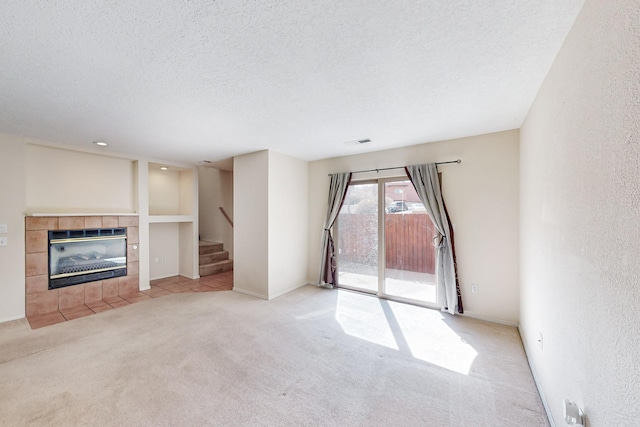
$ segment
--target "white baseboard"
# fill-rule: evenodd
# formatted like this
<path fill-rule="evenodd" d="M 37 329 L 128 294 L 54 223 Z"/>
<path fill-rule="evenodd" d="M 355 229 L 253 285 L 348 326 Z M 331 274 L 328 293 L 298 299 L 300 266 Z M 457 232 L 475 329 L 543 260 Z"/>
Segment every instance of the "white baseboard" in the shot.
<path fill-rule="evenodd" d="M 270 295 L 268 299 L 271 300 L 279 297 L 295 290 L 300 288 L 304 286 L 306 286 L 306 282 L 305 284 L 299 285 L 294 286 L 286 289 L 273 295 Z"/>
<path fill-rule="evenodd" d="M 18 315 L 14 316 L 11 316 L 6 318 L 2 318 L 0 319 L 0 323 L 2 323 L 17 320 L 25 318 L 25 315 Z"/>
<path fill-rule="evenodd" d="M 551 427 L 555 427 L 556 425 L 551 412 L 546 398 L 541 388 L 540 382 L 535 368 L 531 361 L 530 356 L 529 358 L 530 350 L 523 333 L 518 325 L 518 331 L 522 341 L 524 349 L 528 364 L 534 380 L 535 385 L 544 408 L 549 422 Z"/>
<path fill-rule="evenodd" d="M 518 328 L 519 324 L 516 322 L 507 321 L 502 319 L 495 318 L 488 316 L 482 315 L 472 312 L 465 311 L 464 314 L 460 314 L 456 313 L 456 315 L 462 316 L 490 322 Z"/>
<path fill-rule="evenodd" d="M 267 300 L 268 300 L 268 297 L 264 295 L 260 294 L 250 291 L 239 288 L 235 286 L 233 287 L 233 291 L 248 295 L 262 299 Z"/>

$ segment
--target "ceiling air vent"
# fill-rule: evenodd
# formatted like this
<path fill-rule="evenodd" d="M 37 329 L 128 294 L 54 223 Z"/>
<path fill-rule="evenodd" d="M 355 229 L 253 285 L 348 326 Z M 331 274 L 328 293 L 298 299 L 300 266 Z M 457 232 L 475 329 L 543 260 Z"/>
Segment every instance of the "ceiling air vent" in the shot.
<path fill-rule="evenodd" d="M 357 145 L 370 143 L 371 141 L 371 140 L 367 138 L 365 139 L 355 140 L 344 142 L 345 145 Z"/>

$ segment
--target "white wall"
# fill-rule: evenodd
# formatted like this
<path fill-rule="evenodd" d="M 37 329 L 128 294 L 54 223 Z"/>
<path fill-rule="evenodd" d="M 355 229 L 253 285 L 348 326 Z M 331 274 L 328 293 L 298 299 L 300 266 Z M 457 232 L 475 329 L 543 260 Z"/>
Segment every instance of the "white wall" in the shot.
<path fill-rule="evenodd" d="M 149 225 L 149 276 L 151 280 L 179 275 L 180 270 L 180 232 L 178 223 L 153 223 Z"/>
<path fill-rule="evenodd" d="M 465 313 L 482 318 L 517 324 L 519 316 L 518 259 L 519 231 L 518 227 L 519 201 L 518 191 L 519 133 L 516 130 L 448 141 L 424 144 L 396 149 L 311 162 L 309 166 L 309 237 L 308 282 L 317 284 L 323 224 L 326 208 L 329 183 L 328 173 L 363 170 L 439 161 L 462 159 L 462 164 L 441 165 L 443 193 L 455 229 L 457 257 Z M 372 173 L 354 175 L 354 179 L 364 179 L 379 176 L 402 176 L 402 169 L 379 174 Z M 479 284 L 479 293 L 470 293 L 471 284 Z"/>
<path fill-rule="evenodd" d="M 235 215 L 234 238 L 235 249 L 234 266 L 234 290 L 267 299 L 274 298 L 306 284 L 306 276 L 308 221 L 308 207 L 307 162 L 270 151 L 261 151 L 234 158 L 234 209 Z"/>
<path fill-rule="evenodd" d="M 32 144 L 27 144 L 26 149 L 26 204 L 29 212 L 53 213 L 135 213 L 135 174 L 133 161 L 129 160 Z"/>
<path fill-rule="evenodd" d="M 26 145 L 23 139 L 8 135 L 0 134 L 0 198 L 0 224 L 7 224 L 8 233 L 0 235 L 0 237 L 7 237 L 7 247 L 0 247 L 0 322 L 11 320 L 24 317 L 25 311 L 25 252 L 24 213 L 26 205 L 26 181 L 24 169 L 26 158 Z"/>
<path fill-rule="evenodd" d="M 234 191 L 234 290 L 263 298 L 268 299 L 268 259 L 269 255 L 268 238 L 269 211 L 268 190 L 268 150 L 234 157 L 233 187 Z"/>
<path fill-rule="evenodd" d="M 198 171 L 199 183 L 199 222 L 200 228 L 199 232 L 201 240 L 220 242 L 224 243 L 224 249 L 228 251 L 232 260 L 233 258 L 233 227 L 229 224 L 218 208 L 222 206 L 233 221 L 233 173 L 229 171 L 225 171 L 208 167 L 199 167 Z"/>
<path fill-rule="evenodd" d="M 557 425 L 564 424 L 561 403 L 564 398 L 575 400 L 586 411 L 589 426 L 637 425 L 640 414 L 640 347 L 638 339 L 640 332 L 640 13 L 637 0 L 587 1 L 534 102 L 521 131 L 521 331 L 543 395 Z M 536 343 L 540 332 L 544 334 L 542 348 Z"/>
<path fill-rule="evenodd" d="M 177 169 L 161 170 L 158 165 L 150 164 L 148 173 L 149 197 L 149 211 L 150 215 L 176 215 L 180 213 L 180 174 Z"/>
<path fill-rule="evenodd" d="M 268 292 L 269 300 L 306 284 L 307 266 L 308 232 L 308 162 L 270 151 L 269 156 L 269 208 L 269 230 L 268 234 L 269 260 Z"/>
<path fill-rule="evenodd" d="M 193 173 L 198 170 L 194 168 L 190 169 L 181 170 L 179 174 L 179 213 L 182 215 L 190 215 L 197 214 L 197 209 L 194 212 L 194 202 L 197 208 L 197 202 L 193 199 L 198 193 L 198 178 Z"/>

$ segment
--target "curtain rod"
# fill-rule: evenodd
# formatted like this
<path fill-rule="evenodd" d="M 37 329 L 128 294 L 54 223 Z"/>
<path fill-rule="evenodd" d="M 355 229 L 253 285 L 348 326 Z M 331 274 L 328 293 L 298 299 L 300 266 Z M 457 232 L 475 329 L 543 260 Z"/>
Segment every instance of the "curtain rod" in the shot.
<path fill-rule="evenodd" d="M 391 167 L 375 169 L 356 171 L 350 172 L 354 174 L 356 173 L 375 172 L 377 173 L 381 171 L 397 169 L 403 169 L 406 167 L 404 166 L 401 166 L 397 167 Z M 458 160 L 442 162 L 438 162 L 434 163 L 437 165 L 448 164 L 457 163 L 455 164 L 459 164 L 463 161 L 460 159 L 456 159 Z M 333 174 L 328 174 L 329 177 Z"/>

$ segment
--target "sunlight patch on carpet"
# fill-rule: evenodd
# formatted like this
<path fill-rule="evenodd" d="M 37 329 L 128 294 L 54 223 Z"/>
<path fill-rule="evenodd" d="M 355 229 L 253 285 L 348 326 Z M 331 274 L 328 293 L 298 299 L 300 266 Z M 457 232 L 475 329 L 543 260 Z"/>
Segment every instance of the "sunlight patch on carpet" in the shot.
<path fill-rule="evenodd" d="M 398 347 L 390 326 L 386 320 L 378 299 L 350 292 L 339 291 L 337 300 L 335 317 L 346 334 L 366 341 L 393 349 L 398 351 Z"/>
<path fill-rule="evenodd" d="M 379 345 L 396 350 L 420 360 L 467 376 L 478 352 L 461 337 L 447 324 L 445 315 L 437 311 L 407 304 L 389 301 L 355 293 L 342 291 L 338 294 L 335 317 L 346 334 Z"/>

